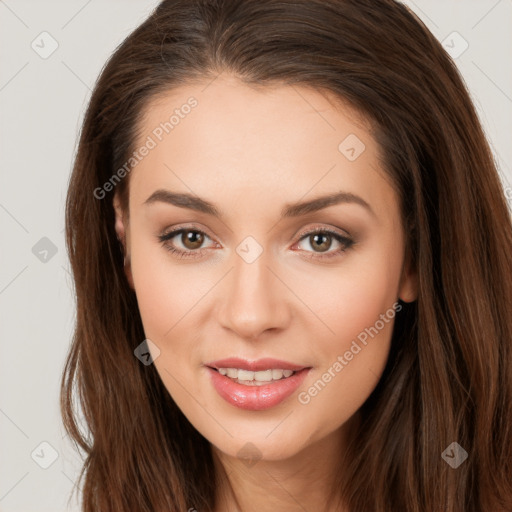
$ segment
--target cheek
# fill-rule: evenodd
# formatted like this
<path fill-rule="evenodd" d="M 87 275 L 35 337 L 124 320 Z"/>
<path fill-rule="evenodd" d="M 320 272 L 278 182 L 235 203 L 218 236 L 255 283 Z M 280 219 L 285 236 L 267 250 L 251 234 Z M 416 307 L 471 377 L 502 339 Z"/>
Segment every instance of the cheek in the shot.
<path fill-rule="evenodd" d="M 191 374 L 198 366 L 198 353 L 190 348 L 194 345 L 197 328 L 194 315 L 199 301 L 212 286 L 211 280 L 194 265 L 184 265 L 181 269 L 173 265 L 167 252 L 157 244 L 146 243 L 137 243 L 135 238 L 131 255 L 131 266 L 138 305 L 146 338 L 150 339 L 159 349 L 158 356 L 154 360 L 154 364 L 166 388 L 182 410 L 186 411 L 189 418 L 200 422 L 201 412 L 190 406 L 190 395 L 196 396 L 199 404 L 201 393 L 194 380 L 190 378 Z"/>
<path fill-rule="evenodd" d="M 328 269 L 323 276 L 316 273 L 305 279 L 295 280 L 301 287 L 297 294 L 306 297 L 308 303 L 314 305 L 312 309 L 325 325 L 321 337 L 317 338 L 321 342 L 318 346 L 319 352 L 332 358 L 333 353 L 342 353 L 349 349 L 352 341 L 360 337 L 363 341 L 368 329 L 376 324 L 381 339 L 390 337 L 394 315 L 393 304 L 397 301 L 402 263 L 402 256 L 400 252 L 386 246 L 385 240 L 380 240 L 361 250 L 353 253 L 336 269 Z M 380 318 L 384 314 L 384 323 Z"/>
<path fill-rule="evenodd" d="M 201 284 L 201 273 L 196 271 L 186 271 L 193 267 L 185 265 L 183 269 L 178 268 L 172 264 L 170 254 L 156 243 L 138 239 L 134 236 L 132 245 L 131 260 L 131 267 L 138 304 L 146 335 L 151 339 L 151 336 L 161 340 L 166 333 L 170 334 L 175 325 L 184 317 L 198 299 L 201 294 L 206 292 L 207 286 L 203 279 Z"/>
<path fill-rule="evenodd" d="M 397 299 L 398 276 L 388 273 L 384 269 L 380 272 L 375 269 L 360 274 L 353 272 L 336 291 L 332 291 L 330 303 L 325 307 L 330 307 L 329 313 L 327 317 L 331 323 L 335 337 L 346 342 L 355 338 L 366 329 L 374 325 L 385 312 L 394 304 Z M 383 326 L 379 321 L 380 330 Z"/>
<path fill-rule="evenodd" d="M 203 402 L 201 384 L 196 377 L 204 359 L 200 343 L 201 329 L 209 311 L 204 309 L 216 283 L 222 275 L 212 271 L 211 266 L 199 263 L 194 263 L 178 265 L 169 253 L 157 243 L 149 241 L 142 235 L 139 240 L 134 235 L 131 256 L 131 266 L 137 300 L 145 335 L 149 339 L 158 347 L 159 353 L 153 362 L 165 386 L 173 398 L 191 419 L 197 416 L 200 421 L 202 407 L 197 410 L 190 400 L 191 395 L 195 396 L 198 404 Z"/>
<path fill-rule="evenodd" d="M 398 313 L 397 304 L 399 281 L 402 261 L 400 253 L 388 248 L 365 252 L 353 260 L 331 281 L 325 293 L 315 295 L 318 313 L 332 331 L 316 338 L 317 364 L 298 396 L 298 401 L 303 407 L 304 422 L 311 423 L 310 428 L 316 429 L 318 438 L 345 422 L 359 409 L 378 383 L 387 361 L 395 317 Z"/>

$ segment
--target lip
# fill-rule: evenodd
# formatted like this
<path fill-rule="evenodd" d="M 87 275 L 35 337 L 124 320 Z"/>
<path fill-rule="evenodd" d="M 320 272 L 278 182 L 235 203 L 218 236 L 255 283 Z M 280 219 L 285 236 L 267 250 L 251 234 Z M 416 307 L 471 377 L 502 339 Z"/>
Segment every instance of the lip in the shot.
<path fill-rule="evenodd" d="M 220 368 L 235 368 L 252 371 L 261 371 L 269 369 L 279 369 L 297 371 L 299 371 L 307 367 L 298 365 L 288 362 L 271 358 L 264 358 L 253 361 L 249 361 L 242 359 L 233 357 L 219 360 L 204 364 L 211 368 L 219 369 Z"/>
<path fill-rule="evenodd" d="M 228 358 L 205 365 L 209 374 L 213 386 L 219 395 L 228 403 L 243 410 L 258 411 L 266 410 L 276 406 L 285 400 L 297 390 L 304 380 L 311 368 L 296 365 L 286 362 L 268 358 L 251 362 L 235 358 Z M 248 386 L 238 383 L 226 376 L 221 375 L 217 370 L 219 368 L 238 368 L 253 371 L 259 371 L 269 369 L 288 369 L 296 372 L 294 375 L 259 386 Z"/>

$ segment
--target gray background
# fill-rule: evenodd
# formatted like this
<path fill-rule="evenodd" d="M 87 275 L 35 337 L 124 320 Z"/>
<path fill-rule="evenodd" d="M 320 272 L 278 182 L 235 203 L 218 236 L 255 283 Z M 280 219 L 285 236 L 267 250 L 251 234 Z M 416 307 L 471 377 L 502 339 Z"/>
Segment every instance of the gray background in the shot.
<path fill-rule="evenodd" d="M 60 378 L 74 323 L 74 301 L 64 241 L 64 200 L 79 128 L 92 87 L 105 61 L 115 48 L 156 6 L 157 0 L 66 0 L 56 1 L 0 0 L 0 249 L 0 461 L 0 512 L 15 512 L 80 510 L 76 499 L 66 508 L 67 500 L 76 480 L 81 463 L 61 425 L 58 401 Z M 453 56 L 466 81 L 495 154 L 510 204 L 512 200 L 512 39 L 512 0 L 406 1 Z M 50 56 L 51 44 L 59 46 Z"/>

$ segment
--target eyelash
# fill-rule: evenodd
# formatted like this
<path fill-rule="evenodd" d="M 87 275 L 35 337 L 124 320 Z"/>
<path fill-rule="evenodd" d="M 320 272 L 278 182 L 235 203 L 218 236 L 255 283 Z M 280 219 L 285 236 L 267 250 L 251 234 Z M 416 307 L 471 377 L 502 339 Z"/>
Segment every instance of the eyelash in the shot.
<path fill-rule="evenodd" d="M 204 231 L 190 227 L 180 227 L 171 231 L 157 236 L 165 249 L 180 258 L 200 258 L 205 249 L 191 250 L 182 250 L 168 244 L 170 240 L 180 234 L 187 232 L 200 233 L 210 238 Z M 306 258 L 311 259 L 324 260 L 339 256 L 353 246 L 354 242 L 353 240 L 336 232 L 326 228 L 315 228 L 300 235 L 299 242 L 311 235 L 318 234 L 326 234 L 331 236 L 344 247 L 337 250 L 326 254 L 318 253 L 313 253 L 316 254 Z"/>

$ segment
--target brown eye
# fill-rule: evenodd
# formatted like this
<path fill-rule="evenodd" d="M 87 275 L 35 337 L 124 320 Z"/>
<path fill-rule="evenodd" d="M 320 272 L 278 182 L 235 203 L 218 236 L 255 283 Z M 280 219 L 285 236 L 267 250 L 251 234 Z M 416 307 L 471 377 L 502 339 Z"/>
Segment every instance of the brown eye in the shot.
<path fill-rule="evenodd" d="M 187 249 L 192 250 L 199 249 L 204 242 L 204 234 L 198 231 L 192 230 L 183 230 L 181 235 L 181 239 L 183 246 Z"/>
<path fill-rule="evenodd" d="M 336 232 L 329 229 L 322 228 L 318 228 L 311 231 L 303 233 L 298 246 L 303 249 L 307 258 L 320 260 L 321 259 L 332 258 L 340 256 L 354 244 L 353 240 Z M 309 249 L 301 244 L 309 245 Z M 338 248 L 335 247 L 338 243 Z"/>
<path fill-rule="evenodd" d="M 211 238 L 207 234 L 198 229 L 188 228 L 185 227 L 176 229 L 158 236 L 158 240 L 161 242 L 164 248 L 181 259 L 186 258 L 197 258 L 202 257 L 203 253 L 206 249 L 202 247 L 206 240 Z"/>
<path fill-rule="evenodd" d="M 322 234 L 316 233 L 309 236 L 311 247 L 315 248 L 319 250 L 319 252 L 323 252 L 327 251 L 330 247 L 332 242 L 332 237 L 327 234 Z"/>

